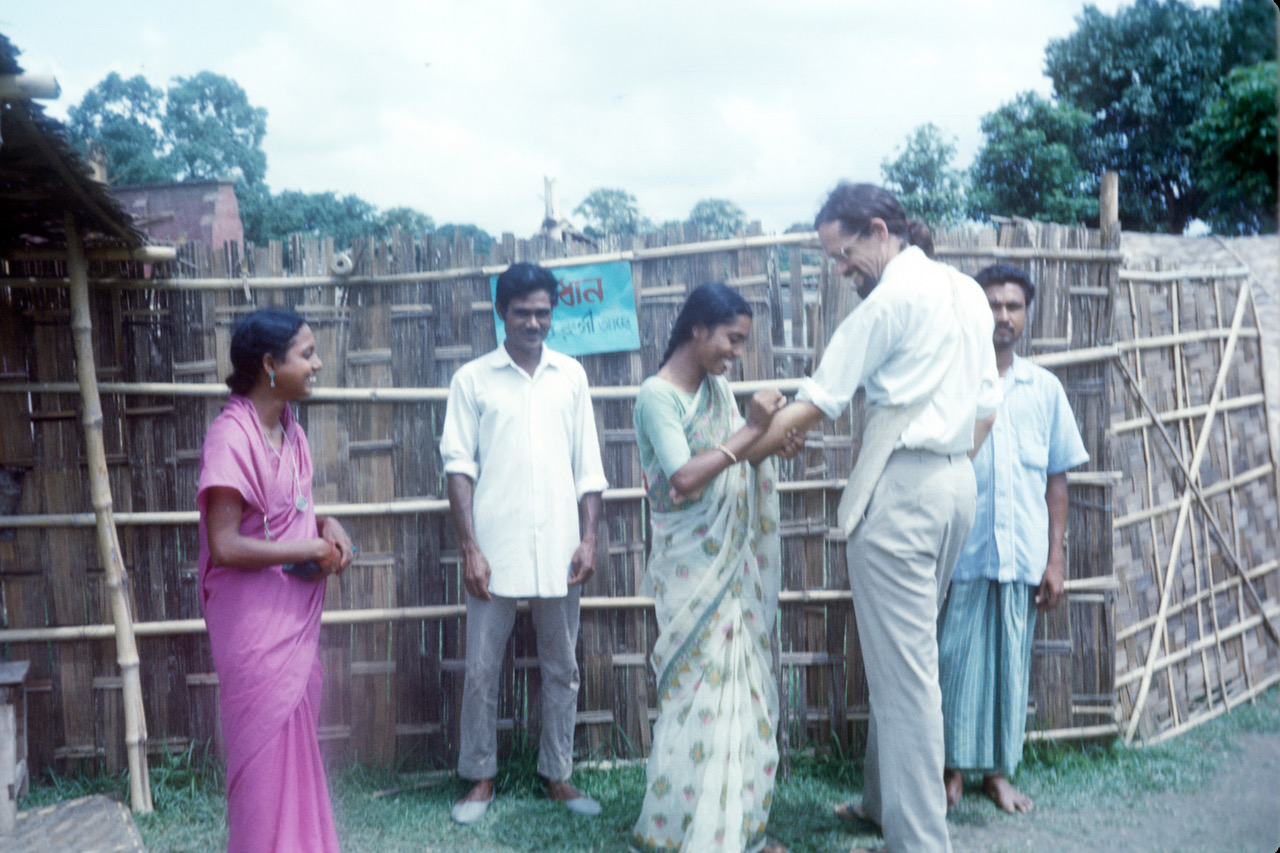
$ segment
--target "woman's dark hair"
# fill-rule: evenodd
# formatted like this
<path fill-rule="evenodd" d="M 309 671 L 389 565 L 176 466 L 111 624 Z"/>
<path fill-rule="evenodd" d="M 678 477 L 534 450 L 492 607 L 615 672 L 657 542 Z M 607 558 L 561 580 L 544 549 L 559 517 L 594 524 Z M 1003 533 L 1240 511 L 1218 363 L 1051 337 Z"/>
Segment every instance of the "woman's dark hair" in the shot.
<path fill-rule="evenodd" d="M 659 366 L 666 363 L 678 347 L 690 339 L 695 326 L 701 325 L 710 330 L 716 326 L 731 323 L 739 316 L 753 317 L 753 312 L 746 300 L 735 290 L 722 283 L 704 283 L 695 289 L 687 298 L 674 324 L 667 347 Z"/>
<path fill-rule="evenodd" d="M 908 218 L 898 199 L 885 188 L 871 184 L 841 181 L 831 192 L 813 221 L 815 229 L 829 222 L 838 222 L 845 234 L 854 235 L 867 231 L 873 217 L 884 221 L 890 234 L 900 237 L 909 245 L 917 246 L 931 259 L 934 255 L 934 246 L 931 232 L 927 225 Z"/>
<path fill-rule="evenodd" d="M 1003 284 L 1010 283 L 1019 285 L 1023 291 L 1027 308 L 1031 305 L 1036 290 L 1026 271 L 1007 263 L 1001 262 L 985 267 L 973 276 L 976 282 L 984 288 L 994 284 Z"/>
<path fill-rule="evenodd" d="M 241 317 L 233 325 L 230 347 L 230 358 L 233 372 L 226 378 L 226 383 L 234 394 L 245 395 L 252 389 L 262 371 L 262 359 L 268 353 L 279 359 L 284 359 L 292 342 L 298 331 L 306 322 L 305 318 L 292 310 L 275 307 L 264 307 Z"/>
<path fill-rule="evenodd" d="M 516 298 L 521 298 L 532 292 L 540 289 L 548 292 L 553 308 L 558 304 L 558 285 L 554 276 L 550 271 L 535 264 L 520 262 L 511 265 L 498 276 L 496 286 L 495 307 L 499 317 L 503 316 L 510 301 Z"/>

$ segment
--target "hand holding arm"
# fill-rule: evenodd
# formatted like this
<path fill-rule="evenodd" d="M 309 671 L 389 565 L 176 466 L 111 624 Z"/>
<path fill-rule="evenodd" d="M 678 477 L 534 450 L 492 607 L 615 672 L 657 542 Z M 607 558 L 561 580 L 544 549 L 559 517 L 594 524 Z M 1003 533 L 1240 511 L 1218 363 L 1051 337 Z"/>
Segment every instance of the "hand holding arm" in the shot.
<path fill-rule="evenodd" d="M 671 475 L 672 498 L 679 502 L 697 498 L 708 483 L 729 466 L 740 460 L 752 458 L 748 454 L 753 452 L 756 441 L 768 430 L 772 418 L 785 404 L 785 397 L 775 389 L 763 389 L 754 394 L 748 403 L 746 424 L 716 448 L 697 454 Z"/>
<path fill-rule="evenodd" d="M 351 564 L 355 551 L 354 546 L 350 537 L 338 520 L 332 517 L 323 517 L 317 520 L 319 536 L 334 545 L 336 560 L 330 560 L 328 564 L 321 562 L 321 568 L 328 574 L 340 575 Z"/>
<path fill-rule="evenodd" d="M 206 500 L 206 528 L 211 561 L 218 566 L 251 570 L 289 563 L 299 563 L 311 560 L 319 562 L 329 557 L 333 547 L 330 542 L 320 536 L 299 540 L 277 541 L 243 536 L 239 531 L 244 508 L 242 495 L 234 489 L 225 487 L 209 488 Z"/>

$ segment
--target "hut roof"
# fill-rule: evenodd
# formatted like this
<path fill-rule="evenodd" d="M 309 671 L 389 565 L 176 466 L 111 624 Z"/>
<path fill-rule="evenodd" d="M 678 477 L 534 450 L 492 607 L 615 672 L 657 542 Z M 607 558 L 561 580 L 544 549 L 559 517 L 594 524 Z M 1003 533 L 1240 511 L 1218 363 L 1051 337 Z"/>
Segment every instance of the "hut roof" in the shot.
<path fill-rule="evenodd" d="M 87 163 L 70 143 L 62 123 L 45 115 L 43 107 L 25 99 L 0 101 L 0 250 L 33 247 L 60 247 L 66 243 L 65 213 L 73 213 L 88 247 L 103 246 L 137 247 L 146 243 L 146 236 L 133 225 L 132 218 L 110 196 L 105 185 L 93 179 Z M 0 75 L 18 75 L 24 73 L 16 58 L 19 52 L 6 36 L 0 33 Z"/>

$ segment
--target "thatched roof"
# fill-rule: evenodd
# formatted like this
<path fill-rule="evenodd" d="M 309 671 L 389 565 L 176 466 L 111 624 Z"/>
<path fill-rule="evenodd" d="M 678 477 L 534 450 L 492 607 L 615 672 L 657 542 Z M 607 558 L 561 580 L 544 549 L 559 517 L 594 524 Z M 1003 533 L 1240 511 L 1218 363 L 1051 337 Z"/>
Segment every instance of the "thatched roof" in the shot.
<path fill-rule="evenodd" d="M 45 115 L 42 107 L 28 99 L 0 101 L 0 250 L 33 247 L 56 247 L 65 244 L 65 213 L 73 213 L 88 246 L 140 246 L 146 243 L 146 236 L 134 227 L 132 219 L 109 195 L 105 185 L 93 179 L 84 159 L 69 142 L 63 124 Z M 16 75 L 24 73 L 16 58 L 19 52 L 5 35 L 0 34 L 0 75 Z"/>

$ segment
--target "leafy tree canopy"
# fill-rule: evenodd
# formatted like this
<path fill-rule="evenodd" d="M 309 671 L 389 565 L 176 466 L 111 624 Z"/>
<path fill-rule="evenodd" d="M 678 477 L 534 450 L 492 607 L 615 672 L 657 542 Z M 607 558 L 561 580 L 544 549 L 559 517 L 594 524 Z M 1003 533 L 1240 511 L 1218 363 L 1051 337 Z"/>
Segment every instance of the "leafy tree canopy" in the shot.
<path fill-rule="evenodd" d="M 1098 217 L 1098 182 L 1097 157 L 1090 131 L 1091 117 L 1079 109 L 1042 98 L 1033 92 L 1025 92 L 982 119 L 981 129 L 987 139 L 971 165 L 967 215 L 976 220 L 984 220 L 993 215 L 1018 216 L 1045 221 L 1065 223 L 1096 222 Z"/>
<path fill-rule="evenodd" d="M 261 147 L 266 131 L 266 109 L 251 106 L 244 90 L 232 79 L 206 71 L 189 78 L 178 78 L 167 92 L 164 125 L 175 175 L 180 179 L 192 178 L 199 179 L 228 178 L 250 185 L 262 183 L 266 172 L 266 156 Z"/>
<path fill-rule="evenodd" d="M 262 145 L 266 132 L 266 110 L 252 105 L 243 89 L 230 78 L 204 71 L 188 78 L 178 78 L 165 92 L 153 87 L 140 75 L 126 80 L 114 71 L 86 93 L 80 104 L 69 108 L 69 134 L 83 149 L 98 148 L 105 154 L 111 182 L 123 185 L 193 179 L 233 179 L 247 240 L 260 244 L 298 232 L 333 237 L 342 248 L 361 236 L 386 237 L 394 225 L 415 235 L 432 230 L 433 218 L 405 206 L 382 211 L 355 195 L 287 191 L 273 195 L 265 183 L 267 161 Z"/>
<path fill-rule="evenodd" d="M 733 237 L 746 226 L 746 214 L 740 206 L 730 200 L 710 198 L 698 201 L 691 210 L 688 221 L 699 229 L 704 238 L 721 239 Z"/>
<path fill-rule="evenodd" d="M 881 165 L 881 172 L 887 188 L 896 194 L 909 216 L 932 225 L 944 226 L 953 224 L 963 219 L 965 194 L 963 173 L 951 165 L 956 149 L 954 137 L 948 139 L 941 129 L 932 123 L 918 126 L 908 137 L 904 146 L 894 159 L 885 159 Z"/>
<path fill-rule="evenodd" d="M 1196 174 L 1201 157 L 1190 128 L 1219 94 L 1219 82 L 1235 63 L 1274 58 L 1274 9 L 1259 0 L 1224 0 L 1219 9 L 1196 8 L 1181 0 L 1139 0 L 1109 16 L 1086 5 L 1071 36 L 1050 42 L 1046 49 L 1046 69 L 1058 97 L 1093 116 L 1092 132 L 1101 146 L 1102 164 L 1121 173 L 1120 215 L 1127 227 L 1181 233 L 1204 201 Z"/>
<path fill-rule="evenodd" d="M 1234 69 L 1225 81 L 1223 95 L 1208 105 L 1203 115 L 1190 128 L 1199 150 L 1197 179 L 1204 203 L 1199 216 L 1219 233 L 1249 233 L 1276 231 L 1277 179 L 1277 63 L 1273 61 Z"/>
<path fill-rule="evenodd" d="M 630 193 L 620 188 L 597 188 L 589 193 L 573 212 L 585 219 L 584 233 L 596 240 L 610 233 L 626 237 L 638 235 L 652 229 L 650 221 L 641 215 L 635 197 Z"/>
<path fill-rule="evenodd" d="M 124 80 L 117 72 L 112 72 L 87 92 L 80 104 L 69 108 L 69 130 L 73 138 L 80 140 L 85 148 L 94 147 L 106 157 L 109 168 L 122 183 L 133 184 L 167 181 L 171 179 L 166 162 L 156 155 L 164 150 L 162 122 L 163 93 L 153 87 L 140 75 Z"/>
<path fill-rule="evenodd" d="M 495 242 L 495 238 L 474 224 L 456 224 L 451 223 L 442 225 L 435 229 L 436 236 L 452 242 L 458 237 L 470 238 L 473 242 L 474 251 L 478 254 L 488 254 Z"/>

